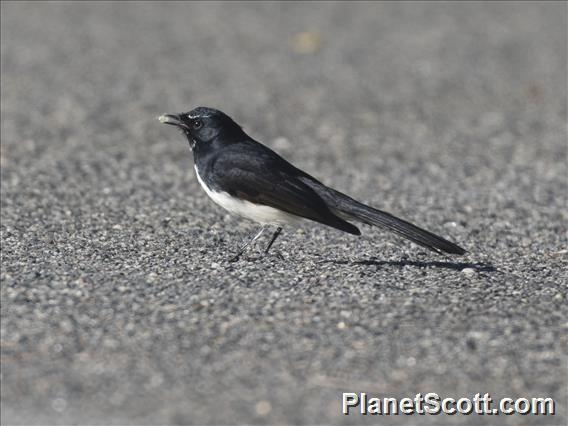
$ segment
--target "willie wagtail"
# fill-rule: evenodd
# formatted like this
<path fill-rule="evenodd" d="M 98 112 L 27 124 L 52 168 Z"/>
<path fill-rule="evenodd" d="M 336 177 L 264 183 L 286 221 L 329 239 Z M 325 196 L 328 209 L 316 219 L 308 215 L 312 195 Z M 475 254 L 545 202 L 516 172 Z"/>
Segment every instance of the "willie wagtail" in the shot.
<path fill-rule="evenodd" d="M 361 203 L 327 186 L 308 174 L 294 166 L 267 147 L 249 137 L 239 125 L 223 112 L 212 108 L 198 107 L 189 112 L 177 114 L 165 114 L 159 117 L 160 122 L 178 127 L 186 137 L 193 154 L 197 180 L 214 202 L 231 212 L 260 223 L 262 227 L 254 237 L 240 248 L 238 252 L 231 260 L 237 260 L 247 247 L 261 236 L 267 226 L 273 225 L 277 227 L 265 250 L 266 254 L 282 230 L 283 225 L 296 223 L 303 219 L 315 221 L 354 235 L 360 235 L 360 230 L 346 220 L 354 220 L 367 224 L 382 227 L 435 252 L 463 255 L 466 251 L 454 243 L 392 215 Z"/>

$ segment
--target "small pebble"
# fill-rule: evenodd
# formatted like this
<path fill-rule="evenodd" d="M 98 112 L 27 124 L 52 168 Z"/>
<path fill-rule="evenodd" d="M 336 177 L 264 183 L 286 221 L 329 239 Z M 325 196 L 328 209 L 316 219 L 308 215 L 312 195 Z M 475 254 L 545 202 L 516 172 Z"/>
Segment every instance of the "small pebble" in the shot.
<path fill-rule="evenodd" d="M 52 401 L 51 405 L 54 411 L 61 413 L 61 412 L 65 411 L 65 410 L 67 406 L 67 402 L 65 399 L 61 398 L 56 398 Z"/>
<path fill-rule="evenodd" d="M 476 271 L 472 268 L 465 268 L 460 271 L 467 276 L 471 276 L 475 275 Z"/>
<path fill-rule="evenodd" d="M 261 416 L 264 416 L 270 413 L 272 408 L 270 402 L 263 400 L 261 401 L 260 401 L 256 404 L 255 409 L 256 413 Z"/>
<path fill-rule="evenodd" d="M 309 54 L 314 53 L 320 49 L 321 45 L 321 37 L 319 33 L 307 31 L 296 34 L 293 41 L 293 46 L 294 50 L 298 53 L 305 54 Z"/>

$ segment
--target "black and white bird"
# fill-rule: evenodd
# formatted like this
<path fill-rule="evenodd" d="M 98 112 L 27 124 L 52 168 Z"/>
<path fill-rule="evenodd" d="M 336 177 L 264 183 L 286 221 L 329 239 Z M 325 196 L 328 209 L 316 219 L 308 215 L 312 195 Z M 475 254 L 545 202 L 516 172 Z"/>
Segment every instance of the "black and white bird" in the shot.
<path fill-rule="evenodd" d="M 354 235 L 361 235 L 360 230 L 347 220 L 357 221 L 367 224 L 382 227 L 435 252 L 462 255 L 466 251 L 452 242 L 387 213 L 361 203 L 340 192 L 326 186 L 313 177 L 294 166 L 270 149 L 248 136 L 239 125 L 223 112 L 212 108 L 198 107 L 189 112 L 176 114 L 165 114 L 159 117 L 160 122 L 176 126 L 186 137 L 193 154 L 197 180 L 205 191 L 214 202 L 233 213 L 260 223 L 261 227 L 257 234 L 242 246 L 232 260 L 237 260 L 249 245 L 258 239 L 268 226 L 276 226 L 275 231 L 264 252 L 268 252 L 285 225 L 294 224 L 306 219 L 320 223 Z"/>

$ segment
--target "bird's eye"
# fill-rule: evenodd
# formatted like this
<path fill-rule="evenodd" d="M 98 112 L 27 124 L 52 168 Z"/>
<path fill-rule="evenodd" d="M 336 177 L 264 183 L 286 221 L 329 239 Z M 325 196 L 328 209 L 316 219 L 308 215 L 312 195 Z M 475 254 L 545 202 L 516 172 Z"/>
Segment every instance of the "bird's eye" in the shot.
<path fill-rule="evenodd" d="M 198 119 L 197 120 L 193 120 L 192 125 L 193 129 L 197 130 L 201 128 L 203 125 L 202 121 Z"/>

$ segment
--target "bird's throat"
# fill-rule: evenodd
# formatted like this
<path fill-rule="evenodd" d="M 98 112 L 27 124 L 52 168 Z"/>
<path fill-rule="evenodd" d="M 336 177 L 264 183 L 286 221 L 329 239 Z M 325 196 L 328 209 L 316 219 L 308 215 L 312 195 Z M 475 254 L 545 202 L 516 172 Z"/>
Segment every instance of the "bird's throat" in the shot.
<path fill-rule="evenodd" d="M 196 144 L 196 140 L 191 137 L 190 135 L 186 134 L 186 135 L 191 152 L 192 151 L 194 151 Z"/>

